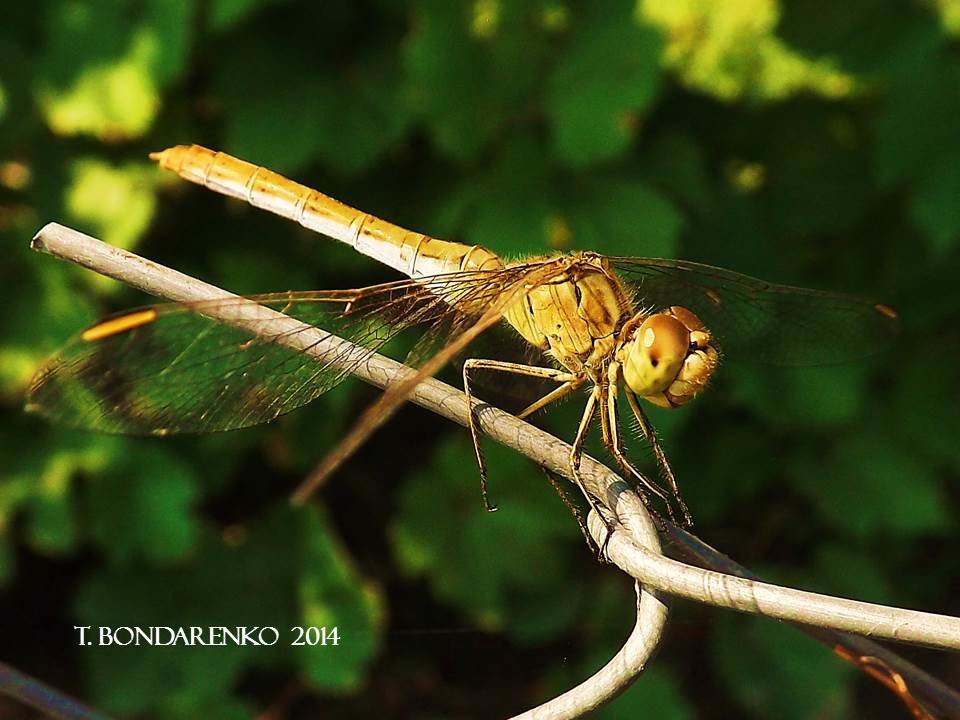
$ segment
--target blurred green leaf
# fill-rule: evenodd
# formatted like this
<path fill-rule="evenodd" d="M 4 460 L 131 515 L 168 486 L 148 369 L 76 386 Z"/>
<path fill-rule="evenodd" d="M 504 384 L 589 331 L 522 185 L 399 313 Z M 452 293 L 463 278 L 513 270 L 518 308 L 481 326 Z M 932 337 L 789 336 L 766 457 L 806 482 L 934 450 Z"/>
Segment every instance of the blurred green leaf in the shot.
<path fill-rule="evenodd" d="M 342 690 L 359 688 L 364 678 L 364 672 L 378 649 L 377 629 L 383 624 L 384 608 L 377 589 L 360 581 L 343 548 L 338 546 L 325 523 L 318 522 L 311 514 L 306 524 L 299 578 L 300 619 L 304 627 L 321 628 L 332 633 L 336 628 L 337 644 L 315 644 L 309 632 L 305 632 L 306 643 L 298 648 L 298 663 L 306 676 L 317 688 Z"/>
<path fill-rule="evenodd" d="M 14 554 L 11 547 L 10 538 L 5 532 L 0 532 L 0 586 L 5 585 L 14 575 L 16 568 L 16 562 Z"/>
<path fill-rule="evenodd" d="M 323 71 L 317 73 L 311 66 L 315 36 L 305 25 L 280 34 L 264 33 L 254 26 L 249 34 L 229 45 L 221 73 L 214 79 L 218 94 L 227 111 L 226 150 L 280 172 L 290 173 L 303 167 L 312 160 L 319 159 L 340 172 L 354 174 L 369 168 L 389 145 L 398 141 L 407 130 L 412 115 L 400 99 L 401 83 L 397 59 L 393 53 L 380 50 L 355 60 L 349 67 L 323 66 Z M 302 57 L 276 54 L 278 42 L 302 53 Z"/>
<path fill-rule="evenodd" d="M 676 680 L 665 670 L 655 667 L 649 667 L 624 693 L 611 703 L 595 713 L 594 717 L 611 720 L 624 717 L 655 717 L 661 720 L 685 720 L 696 717 L 695 709 L 686 698 Z"/>
<path fill-rule="evenodd" d="M 762 618 L 750 618 L 737 615 L 717 616 L 711 646 L 713 661 L 727 688 L 737 699 L 746 715 L 759 718 L 776 717 L 785 720 L 805 720 L 812 717 L 825 719 L 849 717 L 851 698 L 847 681 L 853 669 L 824 649 L 819 643 L 788 626 Z"/>
<path fill-rule="evenodd" d="M 795 481 L 795 486 L 816 502 L 821 515 L 837 527 L 862 536 L 888 531 L 897 534 L 943 532 L 950 524 L 950 515 L 946 512 L 947 503 L 935 472 L 909 451 L 909 446 L 901 446 L 897 438 L 885 430 L 874 428 L 872 433 L 863 432 L 840 438 L 831 453 L 813 460 L 805 469 L 806 473 Z"/>
<path fill-rule="evenodd" d="M 644 183 L 622 179 L 592 177 L 573 187 L 566 205 L 568 209 L 573 241 L 576 247 L 613 255 L 667 257 L 675 257 L 678 253 L 678 240 L 683 224 L 681 215 L 669 200 Z"/>
<path fill-rule="evenodd" d="M 14 273 L 15 277 L 0 277 L 9 288 L 16 287 L 21 290 L 8 298 L 5 312 L 0 319 L 0 328 L 4 341 L 0 349 L 0 392 L 15 399 L 18 405 L 22 403 L 22 391 L 37 367 L 53 349 L 76 331 L 92 322 L 94 315 L 86 298 L 66 281 L 72 269 L 36 254 L 31 254 L 30 259 L 38 264 L 30 273 Z"/>
<path fill-rule="evenodd" d="M 114 457 L 117 444 L 113 438 L 103 438 L 84 433 L 71 433 L 64 438 L 60 446 L 51 452 L 47 446 L 32 447 L 24 445 L 19 459 L 23 463 L 20 470 L 31 473 L 22 489 L 27 491 L 21 498 L 28 502 L 29 523 L 28 536 L 33 544 L 47 553 L 62 553 L 73 548 L 77 540 L 75 493 L 70 481 L 79 473 L 97 472 Z"/>
<path fill-rule="evenodd" d="M 214 79 L 214 86 L 219 99 L 228 111 L 224 150 L 269 167 L 277 172 L 289 174 L 305 166 L 316 154 L 317 128 L 323 121 L 324 112 L 330 110 L 331 79 L 309 71 L 303 62 L 291 62 L 290 57 L 275 52 L 276 40 L 267 36 L 257 37 L 247 36 L 225 47 L 226 61 L 218 66 L 220 72 Z M 278 77 L 284 77 L 284 83 L 277 82 Z"/>
<path fill-rule="evenodd" d="M 828 232 L 848 232 L 867 210 L 873 184 L 872 169 L 866 154 L 868 138 L 854 117 L 839 111 L 824 119 L 821 108 L 798 102 L 785 105 L 781 111 L 764 118 L 763 129 L 750 122 L 743 132 L 769 132 L 769 142 L 765 142 L 758 157 L 765 206 L 775 233 L 807 242 L 809 238 Z"/>
<path fill-rule="evenodd" d="M 0 83 L 0 121 L 2 121 L 6 113 L 8 106 L 8 94 L 4 87 L 2 83 Z"/>
<path fill-rule="evenodd" d="M 456 606 L 489 630 L 507 627 L 520 638 L 534 630 L 556 632 L 557 628 L 523 626 L 517 622 L 516 610 L 522 607 L 524 617 L 535 614 L 534 608 L 557 605 L 557 595 L 570 592 L 566 579 L 568 553 L 560 548 L 577 548 L 577 526 L 546 480 L 530 469 L 526 460 L 498 446 L 484 446 L 489 468 L 491 497 L 500 509 L 492 514 L 483 510 L 469 444 L 459 437 L 445 442 L 427 467 L 412 477 L 403 492 L 398 519 L 392 532 L 397 560 L 408 575 L 427 577 L 437 597 Z M 570 619 L 562 615 L 558 618 L 564 625 Z"/>
<path fill-rule="evenodd" d="M 534 256 L 549 248 L 556 250 L 588 249 L 609 254 L 669 257 L 675 256 L 682 223 L 679 212 L 666 198 L 645 183 L 612 176 L 590 175 L 572 181 L 551 169 L 544 146 L 531 137 L 522 135 L 506 146 L 497 157 L 495 164 L 481 179 L 467 183 L 450 196 L 443 212 L 442 224 L 462 227 L 467 241 L 489 247 L 506 256 Z"/>
<path fill-rule="evenodd" d="M 488 171 L 468 180 L 447 198 L 446 206 L 441 211 L 441 224 L 458 228 L 465 242 L 486 246 L 505 256 L 528 256 L 542 253 L 551 241 L 551 221 L 556 219 L 552 176 L 544 143 L 530 133 L 517 135 L 501 149 Z"/>
<path fill-rule="evenodd" d="M 955 199 L 960 196 L 960 151 L 952 149 L 939 155 L 935 165 L 917 179 L 917 190 L 913 202 L 913 215 L 918 225 L 924 229 L 930 238 L 932 248 L 936 254 L 942 255 L 954 249 L 960 239 L 960 207 Z M 956 79 L 960 80 L 960 73 Z"/>
<path fill-rule="evenodd" d="M 73 502 L 73 498 L 66 494 L 57 493 L 40 495 L 31 503 L 30 524 L 30 539 L 35 546 L 48 553 L 64 553 L 73 548 L 76 542 L 76 528 Z"/>
<path fill-rule="evenodd" d="M 150 43 L 149 66 L 151 75 L 161 88 L 165 87 L 182 75 L 186 67 L 193 34 L 195 16 L 196 0 L 181 0 L 175 3 L 171 3 L 164 0 L 147 0 L 143 5 L 133 7 L 143 7 L 142 24 L 142 31 Z"/>
<path fill-rule="evenodd" d="M 19 28 L 14 21 L 6 28 L 0 28 L 0 130 L 0 156 L 4 155 L 33 131 L 36 119 L 33 113 L 26 111 L 32 102 L 33 83 L 36 73 L 36 59 L 31 47 L 27 33 L 17 32 Z"/>
<path fill-rule="evenodd" d="M 860 410 L 867 380 L 866 368 L 861 364 L 795 368 L 748 365 L 744 363 L 732 363 L 726 367 L 728 381 L 733 385 L 738 398 L 765 418 L 783 426 L 830 426 L 852 421 Z"/>
<path fill-rule="evenodd" d="M 913 52 L 897 64 L 885 110 L 876 122 L 877 142 L 876 161 L 881 180 L 889 185 L 913 179 L 916 186 L 912 209 L 914 219 L 927 233 L 935 250 L 942 253 L 952 249 L 960 237 L 960 215 L 955 200 L 960 183 L 960 171 L 956 168 L 960 153 L 956 148 L 954 120 L 960 110 L 960 63 L 940 47 L 941 39 L 931 27 L 910 38 Z M 917 120 L 923 117 L 923 132 L 917 132 Z M 915 82 L 919 74 L 926 79 L 921 83 Z"/>
<path fill-rule="evenodd" d="M 700 448 L 693 454 L 681 444 L 667 447 L 668 457 L 672 458 L 682 491 L 698 523 L 721 522 L 732 509 L 748 507 L 747 502 L 758 490 L 775 482 L 778 474 L 766 464 L 758 462 L 758 458 L 769 456 L 775 440 L 761 427 L 752 424 L 729 422 L 714 428 L 709 432 L 715 433 L 714 441 Z"/>
<path fill-rule="evenodd" d="M 628 148 L 642 121 L 642 114 L 654 98 L 658 86 L 660 41 L 656 32 L 639 24 L 633 16 L 633 3 L 620 0 L 606 0 L 589 5 L 587 17 L 577 19 L 565 53 L 554 69 L 547 86 L 546 109 L 551 114 L 554 147 L 560 159 L 574 168 L 618 157 Z"/>
<path fill-rule="evenodd" d="M 890 583 L 884 575 L 872 551 L 864 552 L 854 548 L 835 546 L 824 546 L 817 554 L 815 561 L 815 570 L 822 583 L 823 591 L 833 595 L 871 602 L 887 604 L 894 604 L 896 599 L 891 591 Z"/>
<path fill-rule="evenodd" d="M 122 455 L 115 459 L 106 473 L 90 486 L 88 501 L 92 535 L 107 555 L 121 563 L 142 559 L 155 562 L 168 561 L 183 557 L 197 543 L 194 509 L 197 479 L 193 470 L 182 463 L 177 457 L 155 442 L 141 441 L 135 445 L 131 443 Z"/>
<path fill-rule="evenodd" d="M 707 211 L 713 202 L 712 196 L 714 192 L 702 145 L 687 133 L 673 129 L 669 129 L 651 137 L 644 151 L 642 166 L 645 175 L 656 179 L 660 188 L 669 192 L 669 196 L 688 209 L 702 212 Z"/>
<path fill-rule="evenodd" d="M 902 432 L 904 441 L 911 449 L 911 454 L 920 458 L 920 453 L 927 453 L 938 463 L 949 463 L 955 470 L 960 468 L 960 445 L 955 441 L 960 435 L 960 415 L 956 411 L 954 390 L 960 385 L 960 369 L 955 363 L 943 361 L 958 350 L 957 338 L 948 341 L 938 338 L 927 343 L 916 343 L 911 348 L 912 361 L 905 364 L 893 391 L 891 414 L 895 419 L 898 432 Z"/>
<path fill-rule="evenodd" d="M 270 0 L 214 0 L 210 4 L 209 21 L 213 29 L 219 31 L 226 30 L 239 23 L 257 11 L 262 5 L 267 4 Z"/>
<path fill-rule="evenodd" d="M 537 90 L 539 65 L 545 49 L 542 19 L 535 11 L 536 5 L 524 3 L 466 3 L 443 0 L 418 0 L 415 4 L 414 32 L 405 48 L 406 88 L 411 106 L 415 107 L 434 140 L 444 154 L 460 162 L 475 160 L 481 151 L 526 105 Z"/>

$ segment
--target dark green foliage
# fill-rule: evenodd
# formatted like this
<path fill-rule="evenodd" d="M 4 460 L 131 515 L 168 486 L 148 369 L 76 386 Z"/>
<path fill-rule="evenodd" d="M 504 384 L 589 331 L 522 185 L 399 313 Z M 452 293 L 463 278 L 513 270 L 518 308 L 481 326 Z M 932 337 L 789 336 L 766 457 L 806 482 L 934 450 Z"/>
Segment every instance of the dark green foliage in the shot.
<path fill-rule="evenodd" d="M 0 595 L 3 659 L 113 714 L 146 718 L 245 718 L 289 702 L 288 717 L 493 717 L 527 708 L 581 680 L 608 659 L 632 628 L 633 588 L 617 571 L 597 563 L 541 472 L 510 452 L 488 447 L 495 515 L 484 513 L 466 432 L 413 408 L 403 411 L 321 490 L 312 509 L 290 509 L 288 494 L 376 394 L 353 380 L 262 429 L 164 440 L 104 436 L 52 426 L 22 412 L 23 392 L 42 359 L 98 316 L 148 301 L 136 292 L 27 250 L 30 236 L 46 221 L 59 220 L 232 290 L 250 292 L 357 287 L 397 276 L 333 242 L 155 171 L 145 154 L 176 143 L 196 142 L 244 156 L 407 227 L 490 247 L 507 258 L 584 247 L 609 254 L 677 257 L 719 265 L 770 280 L 876 296 L 901 310 L 905 330 L 891 350 L 853 365 L 785 369 L 729 359 L 704 398 L 677 412 L 652 412 L 704 540 L 776 580 L 814 590 L 956 614 L 960 427 L 960 248 L 960 10 L 957 3 L 777 2 L 421 0 L 299 4 L 267 0 L 166 1 L 10 3 L 0 27 L 0 284 Z M 904 710 L 890 693 L 790 628 L 681 602 L 653 667 L 603 717 L 902 718 Z M 283 634 L 276 648 L 79 648 L 73 625 L 275 625 Z M 289 626 L 337 626 L 339 646 L 291 648 Z M 542 420 L 561 437 L 572 437 L 583 399 L 576 396 Z M 650 465 L 641 440 L 630 437 L 634 458 Z M 401 359 L 410 339 L 386 346 Z"/>

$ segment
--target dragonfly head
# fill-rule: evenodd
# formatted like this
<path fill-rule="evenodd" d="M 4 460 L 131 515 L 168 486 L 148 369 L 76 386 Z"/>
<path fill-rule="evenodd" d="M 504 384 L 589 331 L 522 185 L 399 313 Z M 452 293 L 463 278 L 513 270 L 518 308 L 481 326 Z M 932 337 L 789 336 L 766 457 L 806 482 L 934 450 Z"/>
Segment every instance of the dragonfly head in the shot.
<path fill-rule="evenodd" d="M 671 408 L 683 405 L 694 397 L 705 387 L 718 363 L 719 357 L 709 332 L 695 314 L 683 307 L 675 306 L 653 314 L 640 312 L 625 324 L 621 331 L 616 358 L 621 365 L 625 382 L 634 393 L 661 407 Z"/>

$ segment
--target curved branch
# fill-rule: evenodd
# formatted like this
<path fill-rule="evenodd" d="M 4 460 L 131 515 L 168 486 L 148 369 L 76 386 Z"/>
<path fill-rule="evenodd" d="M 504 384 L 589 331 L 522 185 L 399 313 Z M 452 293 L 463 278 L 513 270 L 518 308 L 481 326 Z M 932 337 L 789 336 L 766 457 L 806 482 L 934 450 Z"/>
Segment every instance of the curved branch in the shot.
<path fill-rule="evenodd" d="M 646 585 L 682 597 L 713 605 L 787 621 L 936 648 L 960 650 L 960 619 L 929 613 L 857 601 L 784 587 L 688 565 L 651 552 L 623 534 L 614 533 L 608 543 L 609 555 L 615 563 Z"/>
<path fill-rule="evenodd" d="M 607 545 L 611 559 L 649 588 L 721 607 L 786 619 L 799 624 L 834 631 L 852 631 L 873 637 L 948 649 L 960 650 L 960 619 L 860 602 L 774 586 L 666 559 L 638 533 L 637 518 L 649 518 L 639 498 L 618 477 L 592 458 L 583 457 L 582 478 L 622 523 L 617 523 Z M 185 302 L 237 296 L 101 242 L 53 222 L 42 228 L 32 246 L 170 300 Z M 479 429 L 493 439 L 524 454 L 551 471 L 568 478 L 568 444 L 496 408 L 479 403 L 476 410 Z M 339 357 L 350 358 L 350 344 L 251 302 L 227 304 L 229 311 L 216 315 L 220 321 L 242 328 L 254 328 L 255 321 L 270 317 L 274 328 L 285 322 L 292 331 L 278 334 L 291 339 L 297 349 L 322 354 L 336 350 Z M 432 378 L 416 386 L 410 400 L 464 426 L 467 422 L 468 407 L 462 392 Z M 352 371 L 356 376 L 382 388 L 413 372 L 401 364 L 374 354 Z M 898 670 L 909 665 L 887 651 L 887 660 Z M 709 548 L 687 534 L 684 540 L 693 547 Z M 831 634 L 825 641 L 831 648 L 844 637 Z M 601 691 L 599 681 L 594 689 L 597 698 L 616 689 Z M 948 701 L 960 704 L 957 694 L 948 693 Z M 536 717 L 571 717 L 571 714 L 540 715 Z M 605 667 L 594 678 L 604 675 Z"/>
<path fill-rule="evenodd" d="M 516 716 L 510 720 L 563 720 L 582 716 L 614 698 L 629 687 L 637 676 L 641 673 L 658 645 L 668 617 L 668 608 L 664 598 L 635 581 L 637 596 L 637 619 L 633 630 L 622 648 L 595 674 L 577 686 L 541 705 Z M 661 552 L 657 529 L 645 507 L 621 503 L 614 507 L 616 525 L 628 532 L 634 541 L 639 541 L 650 552 L 656 555 Z M 608 531 L 606 523 L 591 512 L 588 522 L 591 533 L 598 547 L 604 547 Z"/>

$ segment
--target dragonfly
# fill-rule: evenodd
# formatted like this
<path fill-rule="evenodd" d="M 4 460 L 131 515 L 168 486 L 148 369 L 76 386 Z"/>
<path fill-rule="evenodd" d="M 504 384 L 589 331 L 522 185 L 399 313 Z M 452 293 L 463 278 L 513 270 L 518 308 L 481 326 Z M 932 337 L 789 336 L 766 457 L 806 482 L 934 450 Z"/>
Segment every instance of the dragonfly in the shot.
<path fill-rule="evenodd" d="M 354 368 L 403 331 L 415 328 L 422 333 L 407 361 L 420 370 L 390 388 L 367 410 L 310 477 L 311 488 L 335 470 L 409 395 L 416 384 L 468 350 L 477 338 L 495 325 L 505 326 L 542 359 L 526 364 L 494 358 L 467 358 L 462 365 L 463 388 L 470 408 L 470 427 L 486 509 L 495 509 L 487 497 L 487 467 L 480 447 L 472 385 L 478 373 L 504 374 L 544 380 L 552 389 L 517 414 L 523 419 L 580 390 L 586 391 L 585 405 L 568 455 L 570 474 L 594 510 L 597 503 L 584 484 L 580 471 L 586 439 L 599 418 L 601 443 L 646 499 L 660 498 L 671 519 L 693 524 L 673 471 L 641 401 L 669 409 L 684 406 L 705 390 L 725 355 L 781 365 L 831 364 L 856 360 L 887 348 L 898 329 L 898 314 L 888 305 L 857 296 L 775 284 L 717 267 L 675 259 L 608 256 L 586 251 L 506 261 L 484 247 L 439 239 L 394 225 L 257 165 L 196 145 L 179 145 L 150 156 L 162 167 L 189 181 L 279 215 L 340 241 L 407 276 L 402 280 L 351 290 L 294 291 L 196 302 L 159 304 L 111 316 L 80 332 L 38 370 L 27 391 L 27 407 L 57 422 L 106 432 L 159 435 L 230 430 L 265 423 L 307 403 L 340 383 Z M 294 318 L 352 343 L 363 351 L 324 363 L 312 358 L 289 325 L 268 318 L 239 327 L 214 319 L 235 303 L 252 301 L 276 311 L 271 317 Z M 621 395 L 655 457 L 659 478 L 648 478 L 628 457 L 621 427 Z"/>

